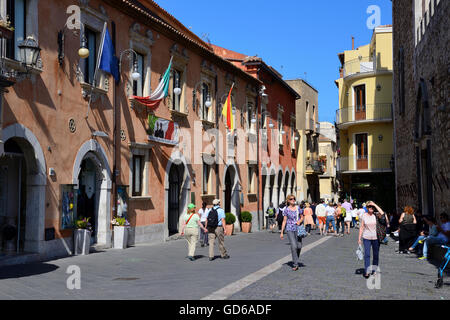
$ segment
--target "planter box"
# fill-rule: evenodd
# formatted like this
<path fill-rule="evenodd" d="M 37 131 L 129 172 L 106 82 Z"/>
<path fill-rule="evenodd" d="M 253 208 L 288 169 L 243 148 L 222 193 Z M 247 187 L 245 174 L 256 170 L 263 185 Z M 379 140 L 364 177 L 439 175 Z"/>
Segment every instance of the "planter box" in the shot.
<path fill-rule="evenodd" d="M 114 249 L 123 249 L 127 248 L 128 234 L 128 227 L 122 226 L 114 226 Z"/>
<path fill-rule="evenodd" d="M 234 224 L 230 224 L 232 225 L 225 225 L 224 231 L 225 229 L 225 234 L 226 236 L 230 236 L 233 235 L 234 231 Z"/>
<path fill-rule="evenodd" d="M 251 232 L 252 224 L 251 222 L 242 222 L 241 224 L 241 228 L 243 233 L 249 233 Z"/>
<path fill-rule="evenodd" d="M 74 230 L 74 255 L 87 255 L 89 254 L 91 238 L 91 231 L 84 229 L 78 229 Z"/>

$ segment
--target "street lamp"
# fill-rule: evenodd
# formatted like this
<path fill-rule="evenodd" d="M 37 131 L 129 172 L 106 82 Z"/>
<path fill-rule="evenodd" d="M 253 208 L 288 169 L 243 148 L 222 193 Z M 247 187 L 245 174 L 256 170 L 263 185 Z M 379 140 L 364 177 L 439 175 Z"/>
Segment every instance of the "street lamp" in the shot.
<path fill-rule="evenodd" d="M 65 40 L 65 32 L 67 28 L 67 22 L 59 32 L 58 30 L 58 57 L 59 65 L 62 66 L 64 60 L 65 54 L 64 50 Z M 87 58 L 89 55 L 89 50 L 87 47 L 87 40 L 85 36 L 84 29 L 84 24 L 78 21 L 76 22 L 80 23 L 81 29 L 80 27 L 81 33 L 81 44 L 79 49 L 78 52 L 79 57 L 83 59 Z M 76 34 L 75 30 L 73 34 Z"/>
<path fill-rule="evenodd" d="M 36 66 L 37 62 L 41 49 L 38 45 L 37 41 L 31 36 L 28 36 L 27 38 L 18 45 L 19 51 L 20 49 L 21 61 L 23 65 L 24 65 L 28 73 L 29 69 L 27 68 L 32 68 Z"/>

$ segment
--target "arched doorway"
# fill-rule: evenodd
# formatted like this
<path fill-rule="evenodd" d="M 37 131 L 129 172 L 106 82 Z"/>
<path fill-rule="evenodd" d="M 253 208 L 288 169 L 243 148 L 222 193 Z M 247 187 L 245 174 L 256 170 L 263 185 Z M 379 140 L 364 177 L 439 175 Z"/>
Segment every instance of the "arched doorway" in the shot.
<path fill-rule="evenodd" d="M 24 251 L 25 244 L 26 224 L 27 179 L 27 163 L 25 156 L 24 149 L 31 147 L 26 140 L 18 138 L 11 138 L 5 142 L 4 146 L 5 156 L 0 159 L 0 245 L 0 252 L 5 253 L 18 253 Z"/>
<path fill-rule="evenodd" d="M 225 212 L 231 212 L 232 197 L 232 193 L 234 177 L 232 179 L 232 171 L 234 170 L 229 167 L 226 174 L 225 179 L 225 191 L 224 208 Z"/>
<path fill-rule="evenodd" d="M 277 200 L 278 204 L 285 200 L 282 196 L 281 194 L 283 185 L 282 187 L 283 174 L 281 170 L 280 170 L 278 174 L 277 183 Z"/>
<path fill-rule="evenodd" d="M 181 190 L 184 173 L 184 166 L 180 164 L 172 164 L 170 168 L 169 175 L 169 180 L 168 203 L 168 226 L 169 236 L 179 233 L 179 221 L 181 208 L 180 201 Z"/>
<path fill-rule="evenodd" d="M 283 194 L 284 198 L 286 199 L 286 198 L 289 194 L 288 190 L 289 182 L 289 172 L 286 172 L 285 175 L 284 179 Z"/>
<path fill-rule="evenodd" d="M 101 167 L 99 165 L 95 156 L 91 151 L 85 157 L 81 163 L 81 168 L 78 177 L 77 206 L 77 215 L 78 219 L 83 218 L 89 218 L 92 227 L 91 244 L 97 243 L 98 239 L 99 213 L 99 205 L 101 186 L 103 179 Z"/>

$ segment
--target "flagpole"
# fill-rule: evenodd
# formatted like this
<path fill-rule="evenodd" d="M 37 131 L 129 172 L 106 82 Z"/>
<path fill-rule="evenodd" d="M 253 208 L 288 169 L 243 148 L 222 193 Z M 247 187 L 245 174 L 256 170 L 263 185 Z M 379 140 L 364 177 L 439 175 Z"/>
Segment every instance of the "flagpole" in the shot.
<path fill-rule="evenodd" d="M 100 46 L 99 51 L 97 56 L 96 67 L 94 72 L 93 83 L 91 87 L 91 91 L 89 99 L 87 112 L 86 117 L 87 120 L 88 116 L 90 108 L 94 87 L 96 87 L 97 74 L 99 67 L 100 61 L 101 55 L 102 57 L 104 43 L 107 25 L 107 23 L 105 20 L 102 33 Z"/>

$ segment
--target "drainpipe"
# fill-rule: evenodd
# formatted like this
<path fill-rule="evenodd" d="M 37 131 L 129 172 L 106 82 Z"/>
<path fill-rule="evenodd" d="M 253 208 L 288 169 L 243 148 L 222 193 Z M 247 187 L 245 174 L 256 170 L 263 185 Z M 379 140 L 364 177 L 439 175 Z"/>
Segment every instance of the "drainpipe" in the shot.
<path fill-rule="evenodd" d="M 263 215 L 260 209 L 260 204 L 263 208 L 262 199 L 260 196 L 260 187 L 261 183 L 260 182 L 261 177 L 260 170 L 261 172 L 260 165 L 261 167 L 260 160 L 260 116 L 261 108 L 260 103 L 261 105 L 260 90 L 262 88 L 258 88 L 257 94 L 256 109 L 256 113 L 255 118 L 256 116 L 257 134 L 257 172 L 258 170 L 257 179 L 257 205 L 258 225 L 259 231 L 262 231 L 263 221 Z M 260 68 L 258 68 L 257 73 L 257 78 L 259 81 L 259 76 Z"/>

